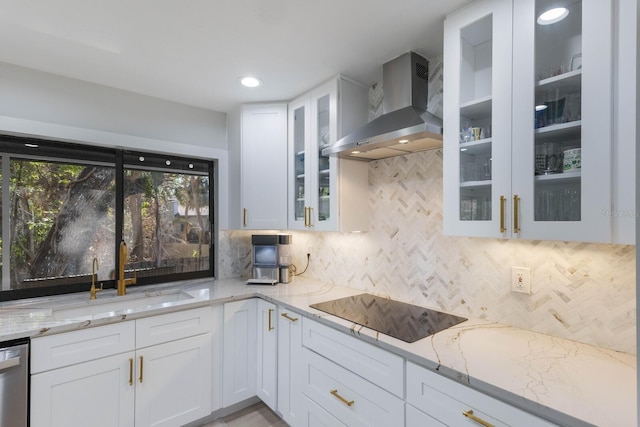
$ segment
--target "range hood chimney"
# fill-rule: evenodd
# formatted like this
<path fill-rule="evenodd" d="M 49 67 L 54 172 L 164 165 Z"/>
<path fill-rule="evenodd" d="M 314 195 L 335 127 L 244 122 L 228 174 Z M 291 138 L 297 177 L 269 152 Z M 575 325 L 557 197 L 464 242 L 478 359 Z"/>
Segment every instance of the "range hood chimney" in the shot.
<path fill-rule="evenodd" d="M 428 79 L 428 60 L 413 52 L 408 52 L 397 58 L 383 64 L 383 114 L 377 118 L 339 140 L 333 145 L 324 149 L 321 154 L 364 161 L 374 160 L 442 147 L 442 139 L 443 127 L 441 119 L 427 111 Z"/>

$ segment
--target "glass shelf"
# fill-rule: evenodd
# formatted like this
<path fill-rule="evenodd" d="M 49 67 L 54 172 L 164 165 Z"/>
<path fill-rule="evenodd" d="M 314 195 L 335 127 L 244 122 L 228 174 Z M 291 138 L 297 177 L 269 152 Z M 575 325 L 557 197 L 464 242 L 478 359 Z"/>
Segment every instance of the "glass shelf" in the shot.
<path fill-rule="evenodd" d="M 490 180 L 479 180 L 477 181 L 465 181 L 460 183 L 460 188 L 474 188 L 478 189 L 485 188 L 490 188 L 491 186 L 492 181 Z"/>
<path fill-rule="evenodd" d="M 460 107 L 460 115 L 472 120 L 480 119 L 485 118 L 491 115 L 491 108 L 492 96 L 487 96 L 481 98 L 470 101 L 463 103 Z"/>
<path fill-rule="evenodd" d="M 553 174 L 545 175 L 538 175 L 534 178 L 537 183 L 544 184 L 569 183 L 575 182 L 579 184 L 581 176 L 581 171 L 575 171 L 573 172 L 569 172 Z"/>
<path fill-rule="evenodd" d="M 470 155 L 487 154 L 491 153 L 491 148 L 492 138 L 486 138 L 480 140 L 464 143 L 460 143 L 460 151 Z"/>

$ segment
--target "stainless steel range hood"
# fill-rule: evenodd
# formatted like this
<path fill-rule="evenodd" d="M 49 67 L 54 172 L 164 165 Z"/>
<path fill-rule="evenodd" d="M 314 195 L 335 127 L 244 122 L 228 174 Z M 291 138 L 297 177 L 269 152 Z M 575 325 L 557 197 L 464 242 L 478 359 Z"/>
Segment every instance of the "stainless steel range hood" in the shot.
<path fill-rule="evenodd" d="M 413 52 L 409 52 L 383 65 L 383 114 L 377 118 L 339 140 L 333 145 L 324 149 L 321 154 L 365 161 L 374 160 L 442 147 L 442 135 L 443 127 L 441 119 L 427 111 L 428 79 L 428 60 Z"/>

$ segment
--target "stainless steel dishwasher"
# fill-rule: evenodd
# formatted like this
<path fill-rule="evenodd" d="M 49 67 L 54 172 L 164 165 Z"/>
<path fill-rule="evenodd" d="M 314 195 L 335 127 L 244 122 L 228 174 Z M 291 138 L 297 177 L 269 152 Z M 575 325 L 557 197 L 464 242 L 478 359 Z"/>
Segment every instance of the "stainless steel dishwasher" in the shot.
<path fill-rule="evenodd" d="M 0 426 L 27 427 L 29 370 L 29 344 L 28 340 L 9 341 L 0 344 Z"/>

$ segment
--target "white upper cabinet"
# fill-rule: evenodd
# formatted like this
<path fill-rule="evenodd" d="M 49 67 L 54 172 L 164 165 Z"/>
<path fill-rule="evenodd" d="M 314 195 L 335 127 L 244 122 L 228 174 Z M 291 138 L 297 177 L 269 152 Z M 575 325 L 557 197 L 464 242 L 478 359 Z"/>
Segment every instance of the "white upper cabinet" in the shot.
<path fill-rule="evenodd" d="M 444 230 L 446 234 L 470 236 L 501 237 L 505 235 L 510 221 L 503 215 L 505 198 L 511 193 L 511 96 L 512 10 L 510 0 L 485 0 L 476 2 L 448 17 L 445 22 L 444 67 L 444 98 L 443 102 L 444 124 Z"/>
<path fill-rule="evenodd" d="M 322 149 L 364 124 L 367 119 L 367 88 L 348 79 L 338 77 L 327 82 L 296 99 L 289 104 L 289 142 L 288 229 L 328 231 L 344 231 L 367 230 L 369 221 L 368 198 L 368 166 L 365 162 L 350 161 L 322 155 Z"/>
<path fill-rule="evenodd" d="M 270 230 L 287 229 L 287 105 L 283 103 L 271 103 L 267 104 L 246 104 L 228 115 L 229 159 L 230 181 L 229 179 L 229 224 L 232 229 Z"/>
<path fill-rule="evenodd" d="M 550 0 L 514 1 L 514 43 L 513 90 L 513 183 L 512 192 L 515 199 L 512 211 L 514 218 L 512 235 L 532 239 L 611 242 L 612 217 L 605 214 L 611 209 L 613 132 L 612 127 L 612 10 L 612 0 L 573 1 L 567 8 L 568 15 L 560 21 L 549 24 L 538 23 L 540 15 L 554 6 Z"/>
<path fill-rule="evenodd" d="M 611 0 L 567 2 L 567 17 L 551 23 L 542 22 L 538 17 L 557 3 L 549 0 L 480 0 L 449 16 L 445 22 L 445 137 L 444 141 L 445 164 L 444 185 L 445 233 L 454 235 L 596 242 L 623 242 L 633 231 L 613 234 L 615 219 L 614 190 L 625 178 L 616 177 L 614 171 L 621 157 L 612 155 L 630 143 L 614 137 L 614 80 L 616 68 L 622 64 L 614 58 L 614 8 Z M 634 192 L 632 178 L 623 186 Z"/>

